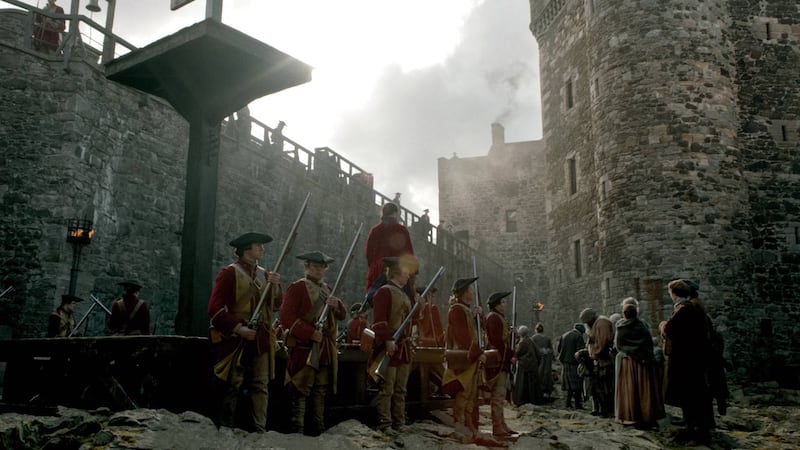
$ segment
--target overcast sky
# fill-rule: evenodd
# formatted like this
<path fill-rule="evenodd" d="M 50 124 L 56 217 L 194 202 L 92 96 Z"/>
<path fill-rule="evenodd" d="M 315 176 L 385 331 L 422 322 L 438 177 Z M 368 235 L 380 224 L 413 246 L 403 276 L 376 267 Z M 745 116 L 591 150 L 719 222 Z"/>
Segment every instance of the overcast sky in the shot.
<path fill-rule="evenodd" d="M 541 138 L 537 47 L 529 29 L 529 0 L 224 0 L 222 21 L 314 67 L 311 82 L 255 101 L 250 106 L 252 116 L 273 127 L 280 119 L 288 123 L 284 134 L 309 149 L 328 146 L 375 176 L 375 188 L 391 198 L 395 192 L 402 192 L 402 204 L 416 212 L 431 208 L 432 223 L 438 223 L 437 157 L 486 155 L 491 141 L 490 124 L 496 121 L 504 125 L 508 143 Z M 169 10 L 170 0 L 117 0 L 114 33 L 140 47 L 204 19 L 206 0 L 196 0 L 175 12 Z M 99 1 L 102 11 L 91 17 L 104 24 L 107 1 Z M 57 0 L 68 13 L 71 0 Z M 85 8 L 88 0 L 81 0 L 81 14 L 90 14 Z M 45 0 L 26 0 L 43 7 Z"/>

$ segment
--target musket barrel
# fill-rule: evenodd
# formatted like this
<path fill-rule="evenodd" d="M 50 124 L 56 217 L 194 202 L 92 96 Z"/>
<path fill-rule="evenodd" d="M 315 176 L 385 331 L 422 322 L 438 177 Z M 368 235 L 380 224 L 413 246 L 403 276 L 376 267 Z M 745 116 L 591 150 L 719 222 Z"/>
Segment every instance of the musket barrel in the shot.
<path fill-rule="evenodd" d="M 344 261 L 343 262 L 334 285 L 328 295 L 332 297 L 335 293 L 352 258 L 354 250 L 363 228 L 363 222 L 362 222 L 356 232 Z M 313 344 L 307 360 L 307 364 L 316 369 L 319 369 L 320 343 L 314 342 Z M 329 306 L 326 302 L 315 326 L 315 328 L 320 331 L 322 330 L 329 313 Z"/>
<path fill-rule="evenodd" d="M 296 232 L 307 208 L 308 202 L 311 194 L 308 192 L 297 216 L 290 232 L 289 237 L 285 243 L 283 248 L 278 258 L 274 267 L 273 273 L 278 272 L 283 261 L 293 245 L 298 232 Z M 249 322 L 250 327 L 256 327 L 266 295 L 271 289 L 271 282 L 267 282 Z"/>

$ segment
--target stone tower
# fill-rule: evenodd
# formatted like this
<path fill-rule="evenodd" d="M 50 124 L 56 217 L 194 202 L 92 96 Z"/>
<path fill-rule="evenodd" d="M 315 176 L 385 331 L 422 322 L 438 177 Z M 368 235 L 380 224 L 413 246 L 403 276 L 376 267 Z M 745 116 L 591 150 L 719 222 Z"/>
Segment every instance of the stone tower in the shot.
<path fill-rule="evenodd" d="M 702 298 L 728 342 L 729 355 L 740 373 L 798 382 L 800 346 L 792 331 L 800 310 L 797 303 L 800 275 L 800 166 L 798 162 L 799 64 L 800 12 L 794 0 L 753 2 L 714 0 L 531 0 L 531 30 L 540 47 L 543 124 L 546 151 L 549 278 L 552 295 L 566 316 L 555 318 L 558 326 L 565 329 L 583 307 L 591 306 L 607 314 L 618 312 L 621 299 L 630 295 L 640 299 L 643 316 L 654 325 L 670 314 L 672 307 L 664 285 L 674 278 L 689 277 L 700 281 Z"/>

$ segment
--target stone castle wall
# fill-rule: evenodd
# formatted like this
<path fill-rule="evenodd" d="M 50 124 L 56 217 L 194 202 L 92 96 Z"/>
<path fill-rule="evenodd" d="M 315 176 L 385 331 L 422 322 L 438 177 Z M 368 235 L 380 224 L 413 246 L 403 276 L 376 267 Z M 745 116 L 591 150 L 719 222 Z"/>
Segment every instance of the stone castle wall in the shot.
<path fill-rule="evenodd" d="M 561 308 L 572 316 L 556 325 L 565 330 L 584 306 L 592 306 L 608 314 L 617 311 L 620 299 L 630 295 L 639 298 L 645 317 L 654 324 L 668 316 L 672 306 L 664 285 L 673 278 L 688 277 L 700 280 L 701 294 L 718 326 L 728 339 L 729 356 L 740 373 L 797 381 L 800 350 L 792 329 L 798 317 L 797 297 L 798 249 L 798 166 L 792 157 L 797 155 L 798 65 L 797 34 L 800 11 L 789 1 L 761 2 L 757 8 L 749 2 L 723 1 L 531 0 L 531 29 L 540 46 L 544 139 L 547 144 L 547 189 L 551 288 Z M 580 242 L 585 265 L 579 278 L 575 266 L 576 242 Z"/>
<path fill-rule="evenodd" d="M 470 246 L 483 251 L 493 260 L 498 261 L 507 267 L 512 276 L 499 287 L 505 292 L 517 286 L 517 323 L 531 326 L 535 320 L 532 307 L 535 302 L 548 303 L 550 295 L 545 269 L 546 263 L 546 230 L 543 188 L 544 173 L 539 162 L 545 154 L 542 141 L 504 143 L 501 124 L 494 124 L 495 131 L 494 142 L 487 156 L 466 158 L 440 158 L 438 164 L 439 199 L 440 217 L 452 226 L 455 233 L 468 237 Z M 485 299 L 492 293 L 479 282 L 481 292 Z M 510 316 L 512 307 L 508 305 L 507 312 Z"/>
<path fill-rule="evenodd" d="M 58 304 L 61 294 L 67 292 L 73 251 L 65 241 L 67 220 L 74 217 L 92 219 L 96 233 L 90 245 L 83 249 L 76 294 L 87 299 L 93 293 L 107 305 L 121 294 L 118 282 L 132 277 L 145 284 L 141 297 L 151 302 L 152 320 L 160 334 L 173 334 L 178 298 L 188 125 L 166 102 L 106 80 L 99 66 L 75 59 L 65 71 L 63 59 L 44 57 L 22 47 L 8 30 L 20 25 L 18 13 L 1 12 L 3 38 L 0 42 L 0 205 L 0 288 L 14 286 L 14 292 L 0 300 L 0 337 L 43 337 L 47 316 Z M 207 274 L 213 278 L 220 267 L 233 261 L 233 251 L 226 243 L 241 233 L 256 230 L 270 233 L 276 240 L 268 246 L 263 266 L 272 269 L 307 192 L 312 195 L 294 247 L 282 266 L 281 274 L 287 282 L 302 276 L 302 265 L 293 256 L 316 248 L 338 259 L 327 274 L 332 283 L 359 224 L 364 223 L 363 233 L 339 293 L 349 305 L 362 299 L 366 269 L 364 242 L 369 228 L 378 221 L 382 196 L 357 178 L 345 177 L 326 152 L 290 153 L 270 149 L 255 138 L 239 143 L 223 124 L 217 200 L 216 232 L 214 261 Z M 446 293 L 457 275 L 472 265 L 466 252 L 437 245 L 414 225 L 410 227 L 421 265 L 420 284 L 424 285 L 442 264 L 447 270 L 437 286 Z M 490 286 L 507 277 L 504 268 L 477 255 L 488 270 L 486 280 Z M 96 312 L 88 323 L 89 335 L 103 334 L 103 316 Z M 89 301 L 79 304 L 78 318 L 89 308 Z M 446 313 L 446 294 L 439 297 L 440 308 Z"/>

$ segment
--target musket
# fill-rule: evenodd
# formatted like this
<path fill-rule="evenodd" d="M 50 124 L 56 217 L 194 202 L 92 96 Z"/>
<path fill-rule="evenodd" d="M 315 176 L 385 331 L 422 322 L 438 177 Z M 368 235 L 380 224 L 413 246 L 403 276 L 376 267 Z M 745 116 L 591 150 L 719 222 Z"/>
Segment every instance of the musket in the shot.
<path fill-rule="evenodd" d="M 89 316 L 95 307 L 99 305 L 107 315 L 111 316 L 111 311 L 106 308 L 94 295 L 90 295 L 90 299 L 94 302 L 92 304 L 70 333 L 67 337 L 72 337 L 77 331 L 84 322 Z"/>
<path fill-rule="evenodd" d="M 0 294 L 0 298 L 4 297 L 6 294 L 13 291 L 13 286 L 10 286 L 1 293 Z"/>
<path fill-rule="evenodd" d="M 111 316 L 112 312 L 105 306 L 103 304 L 99 299 L 92 294 L 90 294 L 90 299 L 103 309 L 105 313 L 109 316 Z"/>
<path fill-rule="evenodd" d="M 511 335 L 510 344 L 512 355 L 514 354 L 515 350 L 516 324 L 516 286 L 514 286 L 512 290 L 512 330 Z M 513 385 L 515 381 L 516 369 L 516 363 L 511 366 L 511 384 Z"/>
<path fill-rule="evenodd" d="M 363 223 L 361 223 L 355 234 L 345 259 L 343 262 L 334 284 L 328 296 L 329 298 L 334 296 L 337 289 L 352 259 L 353 253 L 362 231 L 363 227 Z M 320 348 L 320 342 L 313 342 L 312 347 L 307 360 L 307 364 L 315 369 L 319 369 Z M 329 313 L 329 306 L 326 302 L 322 311 L 315 325 L 316 330 L 322 332 Z"/>
<path fill-rule="evenodd" d="M 373 283 L 370 287 L 365 295 L 364 300 L 361 304 L 357 314 L 359 314 L 366 311 L 367 307 L 372 305 L 372 299 L 376 291 L 385 284 L 387 280 L 385 271 L 379 275 L 379 276 Z"/>
<path fill-rule="evenodd" d="M 481 328 L 481 320 L 480 316 L 476 316 L 477 331 L 479 347 L 483 350 L 484 348 L 483 334 Z M 477 280 L 473 282 L 475 294 L 475 302 L 476 306 L 481 307 L 480 301 L 479 288 Z M 472 258 L 473 266 L 473 277 L 478 278 L 477 271 L 476 259 L 474 255 Z"/>
<path fill-rule="evenodd" d="M 230 376 L 232 367 L 240 365 L 245 344 L 244 340 L 240 340 L 235 349 L 228 355 L 219 361 L 214 366 L 214 372 L 215 376 L 230 383 Z M 304 201 L 293 225 L 289 236 L 275 264 L 273 272 L 277 272 L 286 256 L 292 247 L 295 239 L 298 233 L 299 224 L 306 210 L 310 196 L 309 192 Z M 258 303 L 248 323 L 248 328 L 257 329 L 259 318 L 266 295 L 271 289 L 271 282 L 267 281 L 266 285 L 261 295 Z M 272 313 L 272 307 L 270 307 L 268 312 Z"/>
<path fill-rule="evenodd" d="M 379 364 L 372 374 L 374 379 L 380 378 L 385 380 L 386 371 L 388 370 L 391 357 L 385 350 Z M 420 302 L 415 302 L 408 314 L 392 336 L 392 341 L 398 341 L 411 319 L 413 317 Z M 421 296 L 424 298 L 445 270 L 445 269 L 442 265 L 438 270 L 426 287 Z"/>
<path fill-rule="evenodd" d="M 291 249 L 298 233 L 298 229 L 300 222 L 304 215 L 310 197 L 310 193 L 308 193 L 304 201 L 293 225 L 291 229 L 289 237 L 285 243 L 283 248 L 274 266 L 273 273 L 278 272 L 283 261 L 288 253 Z M 267 293 L 271 291 L 271 282 L 267 281 L 265 288 L 262 292 L 258 303 L 248 324 L 249 327 L 254 329 L 257 325 L 258 321 Z M 271 307 L 269 311 L 273 311 Z"/>

